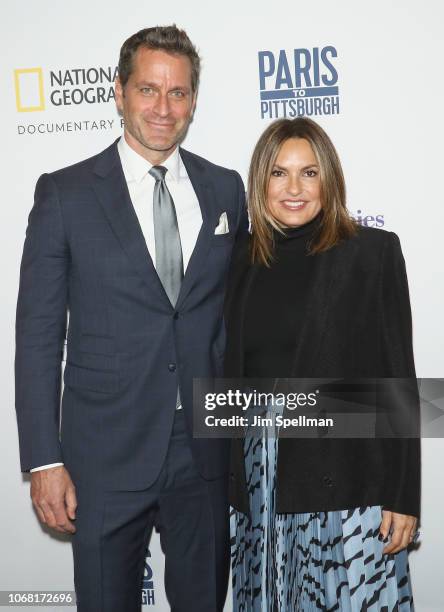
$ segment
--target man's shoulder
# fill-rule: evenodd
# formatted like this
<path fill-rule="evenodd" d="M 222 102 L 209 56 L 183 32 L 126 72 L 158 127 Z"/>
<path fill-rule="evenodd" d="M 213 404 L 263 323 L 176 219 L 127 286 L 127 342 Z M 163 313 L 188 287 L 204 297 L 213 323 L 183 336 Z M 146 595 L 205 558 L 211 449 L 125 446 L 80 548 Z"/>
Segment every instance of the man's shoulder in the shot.
<path fill-rule="evenodd" d="M 210 175 L 224 177 L 239 177 L 239 173 L 235 169 L 230 169 L 214 163 L 204 158 L 181 147 L 180 148 L 180 154 L 185 164 L 190 163 L 195 167 L 209 173 Z"/>
<path fill-rule="evenodd" d="M 117 141 L 115 141 L 105 149 L 94 155 L 62 168 L 46 173 L 57 183 L 68 181 L 68 182 L 81 180 L 83 176 L 89 173 L 96 167 L 100 166 L 100 163 L 106 160 L 112 161 L 118 159 L 117 146 Z"/>

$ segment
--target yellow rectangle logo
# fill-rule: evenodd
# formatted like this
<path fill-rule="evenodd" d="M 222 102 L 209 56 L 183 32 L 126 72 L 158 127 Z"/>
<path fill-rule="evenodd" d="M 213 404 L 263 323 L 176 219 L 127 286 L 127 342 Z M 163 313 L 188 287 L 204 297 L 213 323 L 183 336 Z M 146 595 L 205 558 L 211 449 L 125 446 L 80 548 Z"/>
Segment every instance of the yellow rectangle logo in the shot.
<path fill-rule="evenodd" d="M 43 72 L 42 68 L 36 67 L 37 68 L 18 69 L 14 70 L 15 91 L 16 99 L 17 112 L 32 112 L 45 110 L 45 106 L 43 82 Z"/>

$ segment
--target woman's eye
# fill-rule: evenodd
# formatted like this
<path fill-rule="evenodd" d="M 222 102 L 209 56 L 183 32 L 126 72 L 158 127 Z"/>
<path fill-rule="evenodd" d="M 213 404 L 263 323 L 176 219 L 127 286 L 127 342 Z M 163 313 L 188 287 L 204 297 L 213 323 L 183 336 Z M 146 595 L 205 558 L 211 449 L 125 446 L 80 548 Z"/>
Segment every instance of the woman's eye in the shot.
<path fill-rule="evenodd" d="M 306 174 L 309 177 L 313 177 L 317 176 L 317 171 L 315 170 L 308 170 L 307 169 Z"/>
<path fill-rule="evenodd" d="M 271 174 L 273 176 L 277 177 L 281 177 L 283 174 L 284 173 L 280 170 L 273 170 Z"/>

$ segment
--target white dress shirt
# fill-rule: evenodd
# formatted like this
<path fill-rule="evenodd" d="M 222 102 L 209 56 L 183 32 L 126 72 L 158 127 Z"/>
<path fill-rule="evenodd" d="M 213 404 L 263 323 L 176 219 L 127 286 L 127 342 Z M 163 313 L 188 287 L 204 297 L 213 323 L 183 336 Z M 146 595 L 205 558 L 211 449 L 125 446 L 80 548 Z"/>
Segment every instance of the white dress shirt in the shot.
<path fill-rule="evenodd" d="M 184 271 L 185 272 L 195 246 L 202 223 L 202 215 L 197 197 L 179 153 L 179 149 L 177 146 L 171 154 L 161 165 L 167 168 L 165 180 L 175 205 L 182 250 Z M 132 203 L 135 211 L 151 257 L 155 266 L 155 244 L 153 214 L 153 198 L 155 179 L 148 172 L 153 166 L 129 146 L 124 136 L 119 139 L 117 147 Z M 63 465 L 63 463 L 55 463 L 34 468 L 29 471 L 33 472 Z"/>
<path fill-rule="evenodd" d="M 198 200 L 179 153 L 179 148 L 177 147 L 173 152 L 161 165 L 167 168 L 165 180 L 175 205 L 182 250 L 184 270 L 186 269 L 195 245 L 202 223 L 202 216 Z M 123 136 L 118 143 L 118 150 L 131 199 L 136 213 L 151 257 L 155 266 L 155 245 L 153 215 L 153 196 L 155 180 L 148 172 L 153 166 L 130 147 Z"/>

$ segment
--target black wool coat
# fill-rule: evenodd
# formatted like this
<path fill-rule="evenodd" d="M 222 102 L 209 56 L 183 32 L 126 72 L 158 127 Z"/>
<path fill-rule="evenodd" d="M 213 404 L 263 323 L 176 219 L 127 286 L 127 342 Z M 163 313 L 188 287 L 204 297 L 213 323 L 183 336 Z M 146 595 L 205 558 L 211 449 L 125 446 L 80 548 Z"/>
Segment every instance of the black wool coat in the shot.
<path fill-rule="evenodd" d="M 393 233 L 378 229 L 362 227 L 355 236 L 322 253 L 314 255 L 316 261 L 307 299 L 308 308 L 301 335 L 295 346 L 292 374 L 295 378 L 381 378 L 386 377 L 415 379 L 415 371 L 412 344 L 412 327 L 408 287 L 404 261 L 398 237 Z M 333 439 L 320 438 L 279 439 L 276 512 L 311 512 L 337 510 L 381 504 L 385 509 L 419 517 L 420 503 L 420 438 Z M 225 306 L 227 341 L 225 360 L 225 377 L 242 378 L 244 369 L 243 326 L 248 294 L 259 264 L 251 265 L 249 250 L 250 236 L 243 236 L 234 247 L 229 275 Z M 248 514 L 249 508 L 242 439 L 233 439 L 231 448 L 230 503 L 238 510 Z M 259 302 L 254 308 L 262 308 Z"/>

